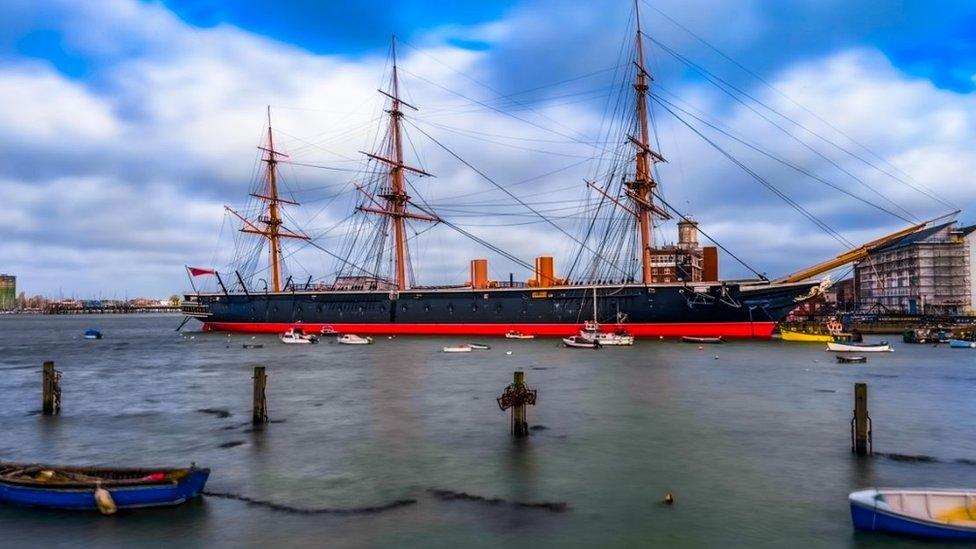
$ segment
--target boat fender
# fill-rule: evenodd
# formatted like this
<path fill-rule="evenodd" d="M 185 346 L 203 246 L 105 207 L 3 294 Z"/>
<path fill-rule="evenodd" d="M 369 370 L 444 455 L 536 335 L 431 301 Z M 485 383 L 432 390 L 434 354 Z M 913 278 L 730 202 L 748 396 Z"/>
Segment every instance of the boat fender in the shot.
<path fill-rule="evenodd" d="M 109 491 L 101 487 L 100 482 L 96 487 L 94 493 L 94 497 L 96 505 L 100 513 L 104 515 L 111 515 L 117 512 L 117 507 Z"/>
<path fill-rule="evenodd" d="M 665 494 L 664 499 L 664 503 L 668 505 L 670 505 L 674 503 L 674 499 L 673 494 L 669 492 Z"/>

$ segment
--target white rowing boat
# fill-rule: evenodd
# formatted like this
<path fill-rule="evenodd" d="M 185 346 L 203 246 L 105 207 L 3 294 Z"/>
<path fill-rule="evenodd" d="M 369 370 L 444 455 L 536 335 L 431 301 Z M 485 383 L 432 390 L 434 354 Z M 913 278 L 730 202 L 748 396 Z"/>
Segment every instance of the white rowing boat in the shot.
<path fill-rule="evenodd" d="M 892 352 L 893 350 L 887 342 L 882 342 L 878 344 L 860 344 L 844 343 L 828 342 L 826 351 L 837 352 Z"/>

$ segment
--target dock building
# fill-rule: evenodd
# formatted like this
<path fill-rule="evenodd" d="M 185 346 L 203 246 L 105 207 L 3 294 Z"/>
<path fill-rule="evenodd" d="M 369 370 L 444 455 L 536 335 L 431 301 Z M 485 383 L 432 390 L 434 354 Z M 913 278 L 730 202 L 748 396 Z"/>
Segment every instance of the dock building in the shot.
<path fill-rule="evenodd" d="M 11 310 L 16 308 L 16 277 L 12 275 L 0 274 L 0 310 Z"/>
<path fill-rule="evenodd" d="M 973 313 L 976 306 L 976 278 L 973 271 L 976 266 L 976 225 L 961 228 L 957 222 L 950 222 L 925 229 L 872 251 L 868 257 L 855 265 L 854 280 L 858 310 L 883 313 L 930 314 L 960 315 Z"/>

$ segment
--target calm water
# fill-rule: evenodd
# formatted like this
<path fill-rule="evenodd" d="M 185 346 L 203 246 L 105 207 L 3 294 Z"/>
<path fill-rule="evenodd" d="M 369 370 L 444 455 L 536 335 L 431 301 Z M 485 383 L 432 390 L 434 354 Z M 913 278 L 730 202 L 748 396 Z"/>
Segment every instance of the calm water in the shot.
<path fill-rule="evenodd" d="M 852 532 L 845 496 L 854 489 L 873 486 L 976 486 L 976 428 L 973 424 L 976 352 L 895 343 L 896 353 L 870 357 L 867 365 L 840 365 L 818 344 L 740 342 L 704 348 L 672 341 L 642 341 L 633 347 L 598 351 L 561 349 L 554 340 L 517 341 L 481 338 L 492 350 L 454 355 L 438 352 L 454 338 L 381 338 L 373 346 L 285 346 L 269 335 L 255 338 L 264 349 L 243 350 L 250 336 L 174 332 L 178 316 L 0 317 L 0 459 L 62 463 L 182 465 L 192 462 L 214 469 L 207 489 L 299 509 L 354 509 L 413 498 L 417 503 L 380 512 L 349 514 L 303 514 L 212 496 L 175 508 L 123 513 L 115 517 L 0 507 L 0 546 L 241 546 L 633 546 L 712 547 L 738 546 L 859 547 L 932 546 L 896 538 Z M 883 456 L 860 459 L 851 456 L 849 432 L 854 382 L 868 382 L 876 452 L 930 456 L 933 462 L 908 462 Z M 539 390 L 539 404 L 528 411 L 533 436 L 519 443 L 510 439 L 508 417 L 494 402 L 517 369 L 525 369 L 528 384 Z M 40 365 L 52 359 L 63 373 L 63 412 L 58 418 L 40 417 Z M 250 428 L 251 373 L 254 365 L 267 365 L 269 414 L 274 423 L 254 432 Z M 451 490 L 506 501 L 439 500 L 430 490 Z M 567 512 L 519 507 L 516 502 L 566 502 Z M 88 342 L 79 337 L 88 326 L 100 327 L 107 338 Z M 660 503 L 669 490 L 677 501 L 671 508 Z"/>

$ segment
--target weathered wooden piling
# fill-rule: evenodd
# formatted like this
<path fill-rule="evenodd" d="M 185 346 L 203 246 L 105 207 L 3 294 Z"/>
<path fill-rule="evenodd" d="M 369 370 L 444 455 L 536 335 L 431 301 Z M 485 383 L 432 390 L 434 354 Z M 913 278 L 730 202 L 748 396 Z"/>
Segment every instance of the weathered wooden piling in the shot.
<path fill-rule="evenodd" d="M 500 410 L 512 409 L 511 415 L 512 433 L 516 438 L 528 437 L 528 427 L 526 415 L 526 405 L 536 405 L 537 391 L 528 388 L 524 382 L 524 371 L 515 371 L 512 384 L 508 386 L 497 400 Z"/>
<path fill-rule="evenodd" d="M 867 455 L 873 452 L 872 428 L 872 422 L 868 412 L 867 401 L 867 383 L 855 383 L 855 399 L 854 415 L 851 422 L 852 446 L 852 451 L 857 455 L 862 456 Z"/>
<path fill-rule="evenodd" d="M 265 392 L 266 382 L 266 372 L 264 366 L 254 366 L 253 386 L 252 422 L 255 424 L 262 424 L 268 422 L 268 418 Z"/>
<path fill-rule="evenodd" d="M 59 414 L 61 405 L 61 391 L 60 384 L 61 372 L 55 369 L 53 361 L 47 361 L 43 363 L 42 382 L 42 413 L 45 415 L 55 415 Z"/>

